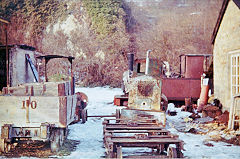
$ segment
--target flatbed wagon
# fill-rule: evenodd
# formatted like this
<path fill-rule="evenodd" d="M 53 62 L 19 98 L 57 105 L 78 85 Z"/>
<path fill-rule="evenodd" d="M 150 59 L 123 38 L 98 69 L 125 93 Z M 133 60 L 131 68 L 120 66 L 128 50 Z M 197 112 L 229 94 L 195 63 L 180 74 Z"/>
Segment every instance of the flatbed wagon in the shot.
<path fill-rule="evenodd" d="M 23 66 L 21 67 L 13 67 L 9 74 L 13 74 L 12 79 L 16 76 L 16 78 L 21 75 L 22 78 L 27 80 L 16 80 L 19 84 L 10 83 L 2 89 L 0 96 L 0 124 L 1 128 L 0 151 L 3 152 L 7 152 L 17 144 L 14 143 L 20 143 L 36 141 L 50 142 L 51 151 L 56 152 L 63 145 L 65 138 L 66 140 L 68 126 L 73 123 L 80 121 L 82 119 L 81 115 L 87 104 L 87 96 L 83 93 L 79 92 L 75 93 L 75 87 L 72 69 L 72 61 L 75 57 L 67 57 L 55 55 L 38 56 L 38 60 L 35 60 L 33 54 L 30 58 L 29 54 L 33 52 L 29 52 L 23 51 L 18 54 L 13 54 L 11 58 L 16 60 L 14 66 Z M 59 82 L 49 82 L 47 76 L 47 62 L 54 58 L 67 58 L 71 65 L 71 77 L 67 80 Z M 39 63 L 35 64 L 35 61 L 39 61 L 40 58 L 40 62 L 45 61 L 45 81 L 40 81 L 39 74 L 39 68 L 36 69 L 35 65 L 39 66 Z M 22 74 L 17 73 L 17 69 L 23 70 L 22 67 L 28 68 L 30 67 L 32 71 L 26 71 L 26 73 Z M 16 55 L 20 56 L 21 53 L 22 57 L 18 62 Z M 13 65 L 13 60 L 10 64 Z M 32 56 L 33 60 L 31 60 Z"/>
<path fill-rule="evenodd" d="M 183 141 L 179 139 L 177 135 L 172 134 L 161 125 L 160 125 L 153 119 L 146 119 L 134 121 L 125 120 L 121 119 L 111 120 L 105 119 L 103 122 L 103 126 L 104 142 L 108 158 L 123 158 L 122 148 L 141 147 L 151 148 L 151 150 L 157 152 L 152 156 L 158 157 L 162 157 L 166 156 L 172 158 L 179 158 L 183 157 L 181 151 L 183 148 Z M 143 156 L 134 156 L 137 158 Z M 175 145 L 175 147 L 169 146 L 171 145 Z"/>
<path fill-rule="evenodd" d="M 17 87 L 13 87 L 6 90 L 4 94 L 0 96 L 0 117 L 1 121 L 0 122 L 2 127 L 1 130 L 1 151 L 4 152 L 8 151 L 15 142 L 25 142 L 28 140 L 33 140 L 50 141 L 51 145 L 51 150 L 56 151 L 62 145 L 64 140 L 66 136 L 66 131 L 69 124 L 76 120 L 76 113 L 77 95 L 72 93 L 68 94 L 70 91 L 66 88 L 67 94 L 62 96 L 58 96 L 58 89 L 51 89 L 57 86 L 63 85 L 67 85 L 69 82 L 60 82 L 58 83 L 36 83 L 28 84 L 24 87 L 30 87 L 31 89 L 30 94 L 26 93 L 26 88 L 24 92 L 20 90 L 25 86 Z M 43 85 L 47 85 L 44 89 Z"/>

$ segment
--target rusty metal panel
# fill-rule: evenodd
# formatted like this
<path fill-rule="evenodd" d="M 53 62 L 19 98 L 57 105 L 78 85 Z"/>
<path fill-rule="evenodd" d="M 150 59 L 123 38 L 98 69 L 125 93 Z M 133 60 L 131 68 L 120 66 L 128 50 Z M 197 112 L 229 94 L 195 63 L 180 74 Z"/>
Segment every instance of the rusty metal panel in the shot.
<path fill-rule="evenodd" d="M 201 78 L 201 76 L 204 70 L 203 71 L 204 60 L 204 56 L 186 56 L 186 67 L 185 78 Z"/>
<path fill-rule="evenodd" d="M 59 97 L 59 121 L 61 125 L 61 127 L 66 127 L 75 120 L 75 115 L 77 100 L 77 96 L 75 95 L 71 95 L 73 96 L 65 96 Z"/>
<path fill-rule="evenodd" d="M 191 99 L 196 100 L 199 98 L 201 89 L 201 80 L 199 79 L 179 78 L 173 79 L 167 78 L 163 78 L 162 81 L 162 92 L 168 99 L 169 100 L 179 100 L 184 101 L 186 97 L 187 98 L 193 98 Z"/>
<path fill-rule="evenodd" d="M 67 124 L 67 114 L 66 116 L 67 112 L 67 97 L 63 96 L 61 97 L 59 97 L 59 121 L 61 125 L 66 126 Z"/>
<path fill-rule="evenodd" d="M 131 109 L 147 110 L 151 110 L 160 111 L 161 97 L 161 80 L 158 80 L 150 76 L 138 76 L 140 77 L 132 78 L 131 77 L 130 85 L 128 107 Z"/>
<path fill-rule="evenodd" d="M 150 59 L 149 64 L 149 75 L 154 76 L 160 76 L 162 73 L 162 64 L 161 60 L 157 59 Z M 146 59 L 137 59 L 139 60 L 135 60 L 134 71 L 134 72 L 141 73 L 145 73 L 146 63 Z"/>
<path fill-rule="evenodd" d="M 65 94 L 65 84 L 64 83 L 60 83 L 59 85 L 58 83 L 58 96 L 65 96 L 66 92 Z"/>
<path fill-rule="evenodd" d="M 149 71 L 150 75 L 154 76 L 158 76 L 159 77 L 162 73 L 162 64 L 161 60 L 155 59 L 150 59 Z"/>
<path fill-rule="evenodd" d="M 151 111 L 137 110 L 125 109 L 121 109 L 121 118 L 125 119 L 134 120 L 138 119 L 142 117 L 153 117 L 153 119 L 157 120 L 157 122 L 158 124 L 163 126 L 164 128 L 166 124 L 166 116 L 165 112 L 157 112 Z"/>

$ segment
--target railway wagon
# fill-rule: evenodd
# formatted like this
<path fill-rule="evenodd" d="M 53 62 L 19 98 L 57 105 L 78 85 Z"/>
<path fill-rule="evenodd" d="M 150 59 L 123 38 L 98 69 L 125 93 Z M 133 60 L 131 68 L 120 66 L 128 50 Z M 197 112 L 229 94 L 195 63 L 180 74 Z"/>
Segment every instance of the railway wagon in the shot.
<path fill-rule="evenodd" d="M 5 73 L 6 78 L 3 79 L 2 92 L 0 92 L 0 124 L 1 128 L 0 151 L 3 152 L 7 152 L 16 145 L 15 143 L 38 141 L 50 142 L 51 151 L 58 151 L 64 142 L 67 135 L 67 129 L 69 124 L 82 120 L 81 114 L 87 105 L 87 96 L 83 93 L 79 92 L 75 93 L 75 86 L 72 68 L 72 62 L 74 57 L 68 57 L 57 55 L 52 55 L 38 56 L 41 54 L 35 52 L 35 49 L 24 46 L 9 46 L 9 52 L 7 52 L 10 58 L 8 67 L 1 68 Z M 55 58 L 66 59 L 71 63 L 71 77 L 70 77 L 64 81 L 58 82 L 49 82 L 47 74 L 47 63 L 52 59 L 57 59 Z M 45 66 L 43 74 L 44 76 L 44 81 L 41 81 L 39 70 L 40 70 L 39 66 Z M 6 59 L 1 57 L 0 61 L 4 61 Z M 2 50 L 1 54 L 5 54 L 4 50 Z M 11 81 L 18 81 L 14 83 Z"/>
<path fill-rule="evenodd" d="M 0 97 L 0 113 L 1 135 L 1 151 L 6 152 L 10 150 L 14 143 L 18 143 L 22 142 L 39 140 L 41 141 L 50 142 L 51 150 L 56 152 L 63 143 L 66 136 L 67 130 L 68 125 L 77 119 L 76 110 L 77 99 L 77 95 L 71 92 L 70 82 L 66 82 L 60 82 L 30 83 L 15 87 L 3 87 L 3 93 Z"/>

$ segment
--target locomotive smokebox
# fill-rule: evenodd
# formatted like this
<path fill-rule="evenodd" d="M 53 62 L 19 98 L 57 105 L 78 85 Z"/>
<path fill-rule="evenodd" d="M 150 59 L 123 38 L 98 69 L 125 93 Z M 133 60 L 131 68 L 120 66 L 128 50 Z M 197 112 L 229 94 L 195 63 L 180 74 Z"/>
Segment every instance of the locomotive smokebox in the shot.
<path fill-rule="evenodd" d="M 132 109 L 144 110 L 161 111 L 161 80 L 156 79 L 150 76 L 149 76 L 143 75 L 145 76 L 141 76 L 133 78 L 131 80 L 129 88 L 129 92 L 128 107 Z"/>

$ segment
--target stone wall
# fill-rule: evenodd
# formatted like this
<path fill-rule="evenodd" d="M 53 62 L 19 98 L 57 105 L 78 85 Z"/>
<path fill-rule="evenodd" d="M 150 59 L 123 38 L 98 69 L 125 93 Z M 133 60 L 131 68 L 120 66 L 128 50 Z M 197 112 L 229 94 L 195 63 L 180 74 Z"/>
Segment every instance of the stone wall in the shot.
<path fill-rule="evenodd" d="M 240 21 L 239 17 L 240 13 L 240 10 L 232 0 L 230 0 L 222 21 L 217 35 L 215 40 L 213 52 L 214 56 L 214 94 L 220 101 L 223 104 L 224 110 L 228 110 L 230 108 L 231 102 L 231 74 L 230 63 L 231 65 L 230 53 L 234 51 L 239 50 L 239 54 L 240 52 Z"/>

